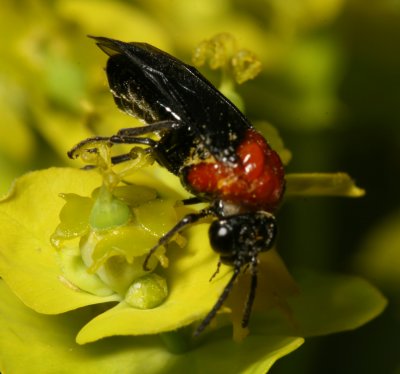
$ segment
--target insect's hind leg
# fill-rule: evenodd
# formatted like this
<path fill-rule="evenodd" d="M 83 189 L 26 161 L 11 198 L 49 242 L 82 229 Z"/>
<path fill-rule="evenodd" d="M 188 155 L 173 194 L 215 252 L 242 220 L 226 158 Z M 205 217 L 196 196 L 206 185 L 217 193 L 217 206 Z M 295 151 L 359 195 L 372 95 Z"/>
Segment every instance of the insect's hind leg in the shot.
<path fill-rule="evenodd" d="M 146 145 L 153 148 L 158 142 L 150 138 L 140 136 L 156 132 L 174 129 L 181 125 L 176 121 L 166 120 L 139 127 L 127 128 L 119 130 L 118 133 L 109 137 L 97 136 L 85 139 L 74 146 L 67 154 L 69 158 L 73 159 L 79 157 L 81 150 L 87 148 L 97 148 L 96 144 L 104 143 L 115 144 L 135 144 Z"/>
<path fill-rule="evenodd" d="M 116 136 L 122 139 L 132 137 L 136 137 L 142 135 L 151 133 L 156 132 L 175 129 L 181 125 L 177 121 L 169 120 L 165 120 L 163 121 L 154 122 L 154 123 L 139 127 L 126 128 L 119 130 Z"/>
<path fill-rule="evenodd" d="M 83 140 L 77 144 L 71 149 L 67 152 L 68 157 L 72 159 L 79 157 L 79 151 L 85 148 L 90 145 L 93 145 L 108 142 L 112 144 L 109 137 L 97 136 L 89 138 Z"/>

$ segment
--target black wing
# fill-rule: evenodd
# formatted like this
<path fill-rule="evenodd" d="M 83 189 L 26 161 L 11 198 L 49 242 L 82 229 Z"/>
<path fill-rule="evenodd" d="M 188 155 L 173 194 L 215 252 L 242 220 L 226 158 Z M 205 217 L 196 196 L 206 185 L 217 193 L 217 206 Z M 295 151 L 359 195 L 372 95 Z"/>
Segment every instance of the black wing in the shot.
<path fill-rule="evenodd" d="M 106 70 L 110 87 L 117 105 L 122 110 L 149 123 L 165 120 L 175 120 L 199 137 L 207 149 L 219 160 L 225 162 L 236 162 L 235 150 L 241 139 L 244 132 L 252 126 L 242 113 L 207 80 L 195 68 L 152 46 L 144 43 L 128 43 L 101 37 L 94 37 L 99 47 L 110 56 Z"/>

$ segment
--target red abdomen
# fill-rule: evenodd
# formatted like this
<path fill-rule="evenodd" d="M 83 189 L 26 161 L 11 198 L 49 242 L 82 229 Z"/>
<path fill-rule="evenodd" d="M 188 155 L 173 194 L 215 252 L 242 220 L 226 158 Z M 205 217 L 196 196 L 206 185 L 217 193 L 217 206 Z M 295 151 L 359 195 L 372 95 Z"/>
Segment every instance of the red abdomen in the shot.
<path fill-rule="evenodd" d="M 233 166 L 212 159 L 189 166 L 185 176 L 185 184 L 194 194 L 205 196 L 211 199 L 218 199 L 242 206 L 248 209 L 272 211 L 276 209 L 282 198 L 285 186 L 283 165 L 277 153 L 271 149 L 261 134 L 251 128 L 246 132 L 243 140 L 237 148 L 236 153 L 239 159 L 238 165 Z"/>

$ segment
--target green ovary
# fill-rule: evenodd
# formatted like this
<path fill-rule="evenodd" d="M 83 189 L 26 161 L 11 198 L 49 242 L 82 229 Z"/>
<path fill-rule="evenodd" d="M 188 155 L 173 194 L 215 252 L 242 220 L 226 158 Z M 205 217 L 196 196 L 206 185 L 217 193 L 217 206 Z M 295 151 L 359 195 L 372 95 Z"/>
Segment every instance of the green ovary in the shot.
<path fill-rule="evenodd" d="M 167 285 L 166 280 L 158 275 L 153 273 L 154 274 L 149 274 L 135 280 L 129 288 L 125 297 L 126 302 L 133 307 L 140 309 L 149 309 L 154 308 L 158 306 L 165 300 L 168 295 L 168 289 Z"/>

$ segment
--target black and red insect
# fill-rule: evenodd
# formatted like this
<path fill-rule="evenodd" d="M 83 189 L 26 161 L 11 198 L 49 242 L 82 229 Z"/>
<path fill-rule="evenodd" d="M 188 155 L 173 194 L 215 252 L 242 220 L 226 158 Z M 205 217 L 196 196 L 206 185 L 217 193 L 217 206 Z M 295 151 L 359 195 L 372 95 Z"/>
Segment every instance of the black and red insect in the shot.
<path fill-rule="evenodd" d="M 248 325 L 257 285 L 257 266 L 259 253 L 272 248 L 276 235 L 276 222 L 274 212 L 280 203 L 284 192 L 284 169 L 278 154 L 272 150 L 262 135 L 255 129 L 244 115 L 206 79 L 195 68 L 148 44 L 142 43 L 127 43 L 102 37 L 94 37 L 98 45 L 109 57 L 106 69 L 109 85 L 117 106 L 123 111 L 144 121 L 145 126 L 123 129 L 111 137 L 96 137 L 87 139 L 78 144 L 68 153 L 71 158 L 76 157 L 78 149 L 103 139 L 111 143 L 138 144 L 146 146 L 160 165 L 179 177 L 184 187 L 194 195 L 184 203 L 191 204 L 208 201 L 208 207 L 196 213 L 188 214 L 160 239 L 156 247 L 150 249 L 148 259 L 158 247 L 167 243 L 174 235 L 190 225 L 206 217 L 215 217 L 209 228 L 209 238 L 211 246 L 220 256 L 218 267 L 221 263 L 229 265 L 234 269 L 231 277 L 215 304 L 196 329 L 195 335 L 201 333 L 224 303 L 230 292 L 235 281 L 242 271 L 250 271 L 251 283 L 242 318 L 242 327 Z M 126 161 L 131 157 L 129 153 L 116 156 L 111 160 L 115 163 Z M 147 135 L 157 133 L 160 140 L 155 140 Z"/>

